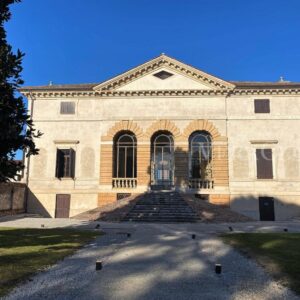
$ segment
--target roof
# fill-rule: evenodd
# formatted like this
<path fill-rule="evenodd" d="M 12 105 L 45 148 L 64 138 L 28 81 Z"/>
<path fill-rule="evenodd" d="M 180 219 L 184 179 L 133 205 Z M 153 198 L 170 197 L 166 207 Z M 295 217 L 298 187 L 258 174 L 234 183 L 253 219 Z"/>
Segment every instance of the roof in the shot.
<path fill-rule="evenodd" d="M 226 81 L 202 71 L 168 56 L 162 53 L 161 55 L 147 62 L 103 82 L 99 83 L 71 84 L 52 84 L 40 86 L 25 86 L 20 88 L 19 90 L 26 93 L 35 92 L 50 92 L 54 91 L 71 92 L 86 92 L 102 90 L 111 90 L 127 83 L 128 81 L 136 79 L 148 72 L 162 66 L 167 66 L 182 72 L 187 76 L 194 76 L 193 78 L 204 80 L 208 83 L 212 84 L 213 88 L 220 89 L 252 90 L 261 89 L 294 89 L 300 88 L 300 82 L 291 82 L 287 81 L 269 82 L 243 81 Z"/>
<path fill-rule="evenodd" d="M 85 84 L 58 84 L 38 86 L 25 86 L 18 89 L 22 92 L 39 91 L 93 91 L 93 88 L 100 84 L 98 83 L 87 83 Z M 300 88 L 300 82 L 260 82 L 252 81 L 254 82 L 246 81 L 227 81 L 235 85 L 237 89 L 279 89 Z"/>
<path fill-rule="evenodd" d="M 242 81 L 228 81 L 230 82 L 236 86 L 236 88 L 241 89 L 269 89 L 288 88 L 300 88 L 300 82 L 279 81 L 277 82 L 270 82 Z"/>
<path fill-rule="evenodd" d="M 54 91 L 59 90 L 59 91 L 63 90 L 70 91 L 76 91 L 81 90 L 85 91 L 88 90 L 92 90 L 94 86 L 98 85 L 100 83 L 87 83 L 83 84 L 54 84 L 50 85 L 34 86 L 26 86 L 22 87 L 19 89 L 21 92 L 32 91 Z"/>

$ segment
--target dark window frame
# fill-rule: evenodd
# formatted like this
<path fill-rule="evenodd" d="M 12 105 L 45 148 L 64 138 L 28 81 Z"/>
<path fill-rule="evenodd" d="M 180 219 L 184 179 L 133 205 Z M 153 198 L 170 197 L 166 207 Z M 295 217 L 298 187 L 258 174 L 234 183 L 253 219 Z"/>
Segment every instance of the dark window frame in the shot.
<path fill-rule="evenodd" d="M 256 149 L 256 176 L 258 180 L 263 179 L 272 180 L 274 179 L 273 160 L 273 149 L 269 148 L 260 148 Z"/>
<path fill-rule="evenodd" d="M 122 178 L 129 179 L 137 177 L 137 142 L 135 134 L 129 131 L 123 131 L 115 136 L 113 149 L 114 153 L 113 158 L 114 156 L 113 163 L 113 178 Z"/>
<path fill-rule="evenodd" d="M 74 179 L 75 177 L 75 165 L 76 153 L 74 149 L 70 148 L 68 149 L 57 149 L 56 160 L 56 177 L 60 179 L 63 178 L 70 178 Z"/>
<path fill-rule="evenodd" d="M 211 167 L 212 159 L 212 137 L 208 132 L 204 131 L 195 131 L 190 135 L 189 140 L 189 179 L 199 179 L 206 180 L 212 178 L 212 171 Z"/>
<path fill-rule="evenodd" d="M 257 114 L 263 113 L 265 114 L 269 114 L 270 112 L 270 99 L 254 99 L 254 112 Z"/>

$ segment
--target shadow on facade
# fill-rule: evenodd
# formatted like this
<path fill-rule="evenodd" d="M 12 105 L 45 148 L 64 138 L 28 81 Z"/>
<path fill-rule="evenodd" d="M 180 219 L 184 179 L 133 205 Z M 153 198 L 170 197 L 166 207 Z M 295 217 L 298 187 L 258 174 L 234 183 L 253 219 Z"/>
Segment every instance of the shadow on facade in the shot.
<path fill-rule="evenodd" d="M 27 213 L 37 214 L 47 218 L 51 218 L 51 216 L 48 212 L 44 206 L 30 189 L 31 188 L 28 188 L 27 209 Z M 55 206 L 55 203 L 54 204 Z"/>
<path fill-rule="evenodd" d="M 135 205 L 138 200 L 142 197 L 142 194 L 140 195 L 133 196 L 119 200 L 116 203 L 110 204 L 100 207 L 84 212 L 72 217 L 74 219 L 91 220 L 95 220 L 113 222 L 118 222 L 122 220 L 130 211 Z"/>
<path fill-rule="evenodd" d="M 255 220 L 270 221 L 274 220 L 277 221 L 290 220 L 291 218 L 300 217 L 300 206 L 294 202 L 297 201 L 296 196 L 286 196 L 285 199 L 273 196 L 272 194 L 265 193 L 261 193 L 261 195 L 243 195 L 231 198 L 230 205 L 231 209 L 249 217 Z"/>
<path fill-rule="evenodd" d="M 136 197 L 129 197 L 129 199 L 118 200 L 116 203 L 103 206 L 84 212 L 71 218 L 89 220 L 118 221 L 123 219 L 133 207 L 138 200 L 140 196 Z M 175 147 L 174 152 L 174 183 L 175 189 L 183 193 L 191 193 L 191 190 L 189 186 L 189 151 L 184 149 L 181 147 Z M 261 211 L 259 203 L 259 195 L 248 194 L 246 195 L 238 195 L 235 197 L 231 197 L 230 204 L 230 209 L 238 213 L 251 218 L 254 220 L 261 220 Z M 285 196 L 284 199 L 279 197 L 275 197 L 271 194 L 267 194 L 261 193 L 260 197 L 268 197 L 273 198 L 274 208 L 274 218 L 276 221 L 285 220 L 295 217 L 300 217 L 300 206 L 295 203 L 297 201 L 296 196 Z M 50 215 L 38 198 L 29 189 L 28 202 L 28 212 L 39 214 L 46 217 L 51 217 Z M 214 209 L 219 209 L 220 205 L 209 204 L 211 208 L 203 207 L 201 203 L 205 203 L 203 199 L 195 199 L 194 201 L 197 209 L 201 210 L 207 210 L 209 215 L 220 216 L 220 212 L 214 212 Z M 149 180 L 148 185 L 150 189 L 153 174 L 152 165 L 152 159 L 151 156 L 147 169 L 147 173 Z M 202 189 L 204 197 L 205 198 L 210 194 L 209 190 Z M 202 211 L 198 214 L 202 216 Z M 234 222 L 231 217 L 230 221 Z M 197 204 L 201 204 L 197 208 Z M 221 213 L 225 213 L 225 209 Z M 212 172 L 212 177 L 215 175 Z M 131 192 L 134 193 L 134 188 Z M 212 217 L 213 221 L 216 218 Z"/>

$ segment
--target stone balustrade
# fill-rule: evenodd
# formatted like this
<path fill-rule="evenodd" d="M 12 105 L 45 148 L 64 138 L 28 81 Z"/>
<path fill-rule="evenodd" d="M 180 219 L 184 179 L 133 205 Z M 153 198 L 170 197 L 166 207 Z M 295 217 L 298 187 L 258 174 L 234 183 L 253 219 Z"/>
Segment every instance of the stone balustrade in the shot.
<path fill-rule="evenodd" d="M 137 186 L 137 179 L 135 178 L 113 178 L 112 181 L 112 187 L 115 188 L 136 188 Z"/>
<path fill-rule="evenodd" d="M 204 180 L 200 179 L 189 179 L 189 187 L 192 189 L 213 189 L 214 187 L 214 181 L 211 179 Z"/>

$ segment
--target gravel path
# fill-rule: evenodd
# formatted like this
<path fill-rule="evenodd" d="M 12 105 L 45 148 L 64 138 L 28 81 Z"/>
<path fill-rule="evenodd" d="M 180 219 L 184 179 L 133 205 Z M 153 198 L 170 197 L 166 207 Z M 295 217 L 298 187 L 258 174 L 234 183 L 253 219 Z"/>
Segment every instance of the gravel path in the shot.
<path fill-rule="evenodd" d="M 274 300 L 278 299 L 299 300 L 293 293 L 273 280 L 254 262 L 247 259 L 225 244 L 213 234 L 202 233 L 194 227 L 192 232 L 189 226 L 180 226 L 173 224 L 138 224 L 138 226 L 130 226 L 126 224 L 115 224 L 106 229 L 107 234 L 98 238 L 95 242 L 78 251 L 75 255 L 66 259 L 46 272 L 40 273 L 23 285 L 13 291 L 7 299 L 110 299 L 120 299 L 124 300 L 145 299 L 236 299 L 244 300 L 255 299 Z M 95 271 L 95 259 L 103 259 L 103 270 Z M 215 263 L 222 263 L 223 271 L 221 275 L 214 274 Z M 196 240 L 191 239 L 191 233 L 196 233 Z M 131 232 L 132 236 L 127 238 L 126 232 Z"/>

